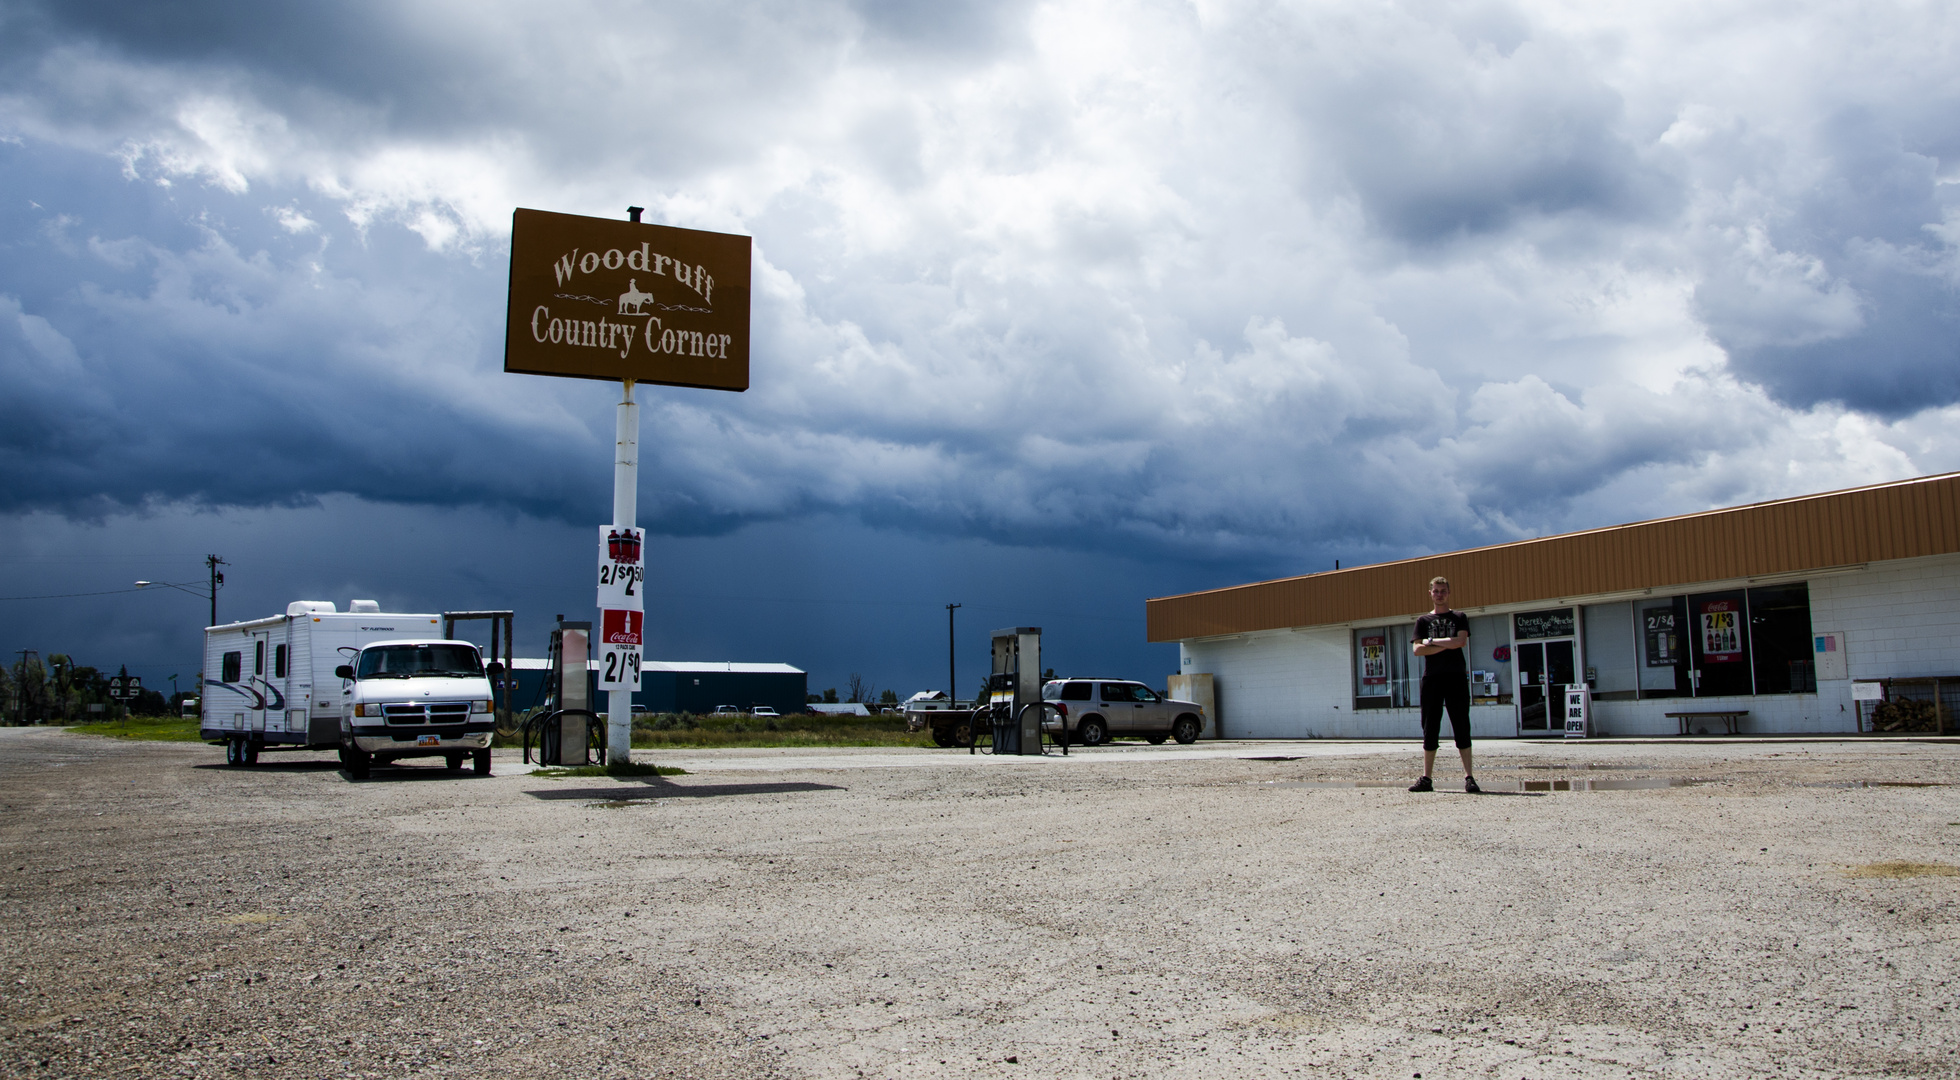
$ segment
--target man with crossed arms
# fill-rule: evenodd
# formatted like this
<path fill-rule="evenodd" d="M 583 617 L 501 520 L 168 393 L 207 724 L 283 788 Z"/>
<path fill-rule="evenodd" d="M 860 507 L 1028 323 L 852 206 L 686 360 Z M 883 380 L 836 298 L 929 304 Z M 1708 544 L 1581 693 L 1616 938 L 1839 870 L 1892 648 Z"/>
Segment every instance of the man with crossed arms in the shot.
<path fill-rule="evenodd" d="M 1438 747 L 1442 713 L 1448 708 L 1453 738 L 1465 770 L 1464 791 L 1475 794 L 1481 791 L 1473 776 L 1467 664 L 1464 651 L 1469 641 L 1469 617 L 1449 608 L 1450 584 L 1446 577 L 1434 577 L 1428 586 L 1433 610 L 1417 619 L 1413 653 L 1424 658 L 1424 670 L 1420 685 L 1420 706 L 1424 751 L 1423 775 L 1409 790 L 1416 793 L 1434 791 L 1431 775 Z"/>

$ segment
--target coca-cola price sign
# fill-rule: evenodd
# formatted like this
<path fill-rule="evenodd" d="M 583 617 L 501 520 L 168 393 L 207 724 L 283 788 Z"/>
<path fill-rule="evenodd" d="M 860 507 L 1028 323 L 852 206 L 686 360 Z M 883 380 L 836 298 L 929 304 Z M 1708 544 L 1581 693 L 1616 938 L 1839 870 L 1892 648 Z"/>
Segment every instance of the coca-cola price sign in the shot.
<path fill-rule="evenodd" d="M 644 529 L 603 525 L 599 530 L 600 540 L 598 558 L 597 607 L 602 610 L 643 611 L 642 587 L 644 574 L 642 558 Z"/>
<path fill-rule="evenodd" d="M 638 610 L 602 610 L 599 638 L 600 651 L 599 688 L 608 690 L 621 689 L 635 691 L 639 690 L 642 651 L 643 613 Z"/>

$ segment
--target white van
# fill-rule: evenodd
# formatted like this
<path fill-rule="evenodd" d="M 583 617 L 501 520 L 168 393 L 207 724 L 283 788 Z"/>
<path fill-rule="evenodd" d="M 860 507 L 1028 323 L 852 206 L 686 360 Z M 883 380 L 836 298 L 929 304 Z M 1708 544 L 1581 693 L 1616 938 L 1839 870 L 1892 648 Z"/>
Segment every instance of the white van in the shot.
<path fill-rule="evenodd" d="M 490 775 L 495 716 L 488 675 L 501 673 L 501 664 L 491 664 L 488 673 L 474 644 L 433 638 L 424 640 L 393 639 L 369 644 L 349 663 L 337 665 L 335 673 L 344 683 L 339 759 L 354 779 L 366 778 L 373 763 L 413 757 L 442 756 L 451 770 L 459 770 L 468 757 L 478 775 Z"/>
<path fill-rule="evenodd" d="M 228 764 L 250 765 L 264 749 L 317 750 L 360 748 L 352 732 L 356 680 L 337 677 L 336 668 L 353 664 L 364 647 L 386 641 L 434 642 L 442 632 L 439 614 L 382 613 L 374 600 L 355 600 L 343 614 L 327 601 L 296 601 L 282 615 L 207 628 L 199 709 L 200 738 L 225 747 Z M 473 756 L 481 748 L 478 770 L 487 772 L 490 734 L 494 725 L 489 684 L 478 659 L 474 678 L 442 681 L 442 702 L 464 701 L 469 712 L 462 731 L 453 731 L 454 723 L 425 728 L 402 740 L 391 739 L 385 757 L 412 756 L 394 753 L 396 741 L 409 744 L 400 749 L 428 753 L 431 747 L 417 744 L 424 735 L 438 734 L 437 754 Z M 414 680 L 414 699 L 435 702 L 436 682 Z M 377 685 L 403 688 L 401 681 L 389 680 Z M 468 648 L 474 657 L 475 647 L 466 642 L 444 642 Z M 450 762 L 460 769 L 461 756 Z"/>

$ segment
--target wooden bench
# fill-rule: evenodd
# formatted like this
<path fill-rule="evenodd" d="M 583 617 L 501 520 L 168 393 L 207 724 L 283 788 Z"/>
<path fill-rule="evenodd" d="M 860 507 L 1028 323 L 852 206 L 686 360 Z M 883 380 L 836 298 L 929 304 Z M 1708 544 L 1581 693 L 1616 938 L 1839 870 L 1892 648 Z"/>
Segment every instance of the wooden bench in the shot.
<path fill-rule="evenodd" d="M 1684 736 L 1690 734 L 1692 721 L 1697 719 L 1720 720 L 1725 724 L 1728 735 L 1739 735 L 1739 720 L 1747 715 L 1747 710 L 1711 710 L 1699 711 L 1668 712 L 1663 715 L 1679 720 L 1680 734 Z"/>

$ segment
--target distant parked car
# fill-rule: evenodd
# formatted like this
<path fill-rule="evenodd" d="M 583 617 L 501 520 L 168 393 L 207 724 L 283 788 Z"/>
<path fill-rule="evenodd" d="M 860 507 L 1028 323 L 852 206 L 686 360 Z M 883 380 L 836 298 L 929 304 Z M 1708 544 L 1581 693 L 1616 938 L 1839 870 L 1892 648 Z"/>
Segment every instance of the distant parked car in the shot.
<path fill-rule="evenodd" d="M 730 705 L 721 705 L 714 708 L 713 716 L 733 716 L 740 715 L 741 710 L 734 706 Z"/>
<path fill-rule="evenodd" d="M 751 707 L 750 714 L 755 717 L 772 718 L 777 718 L 781 715 L 772 707 L 759 705 Z"/>
<path fill-rule="evenodd" d="M 1067 678 L 1046 682 L 1043 687 L 1045 730 L 1058 732 L 1065 723 L 1075 742 L 1088 746 L 1098 745 L 1118 735 L 1137 735 L 1156 745 L 1173 736 L 1181 745 L 1195 742 L 1204 727 L 1203 710 L 1199 704 L 1165 697 L 1138 682 L 1111 679 Z"/>

